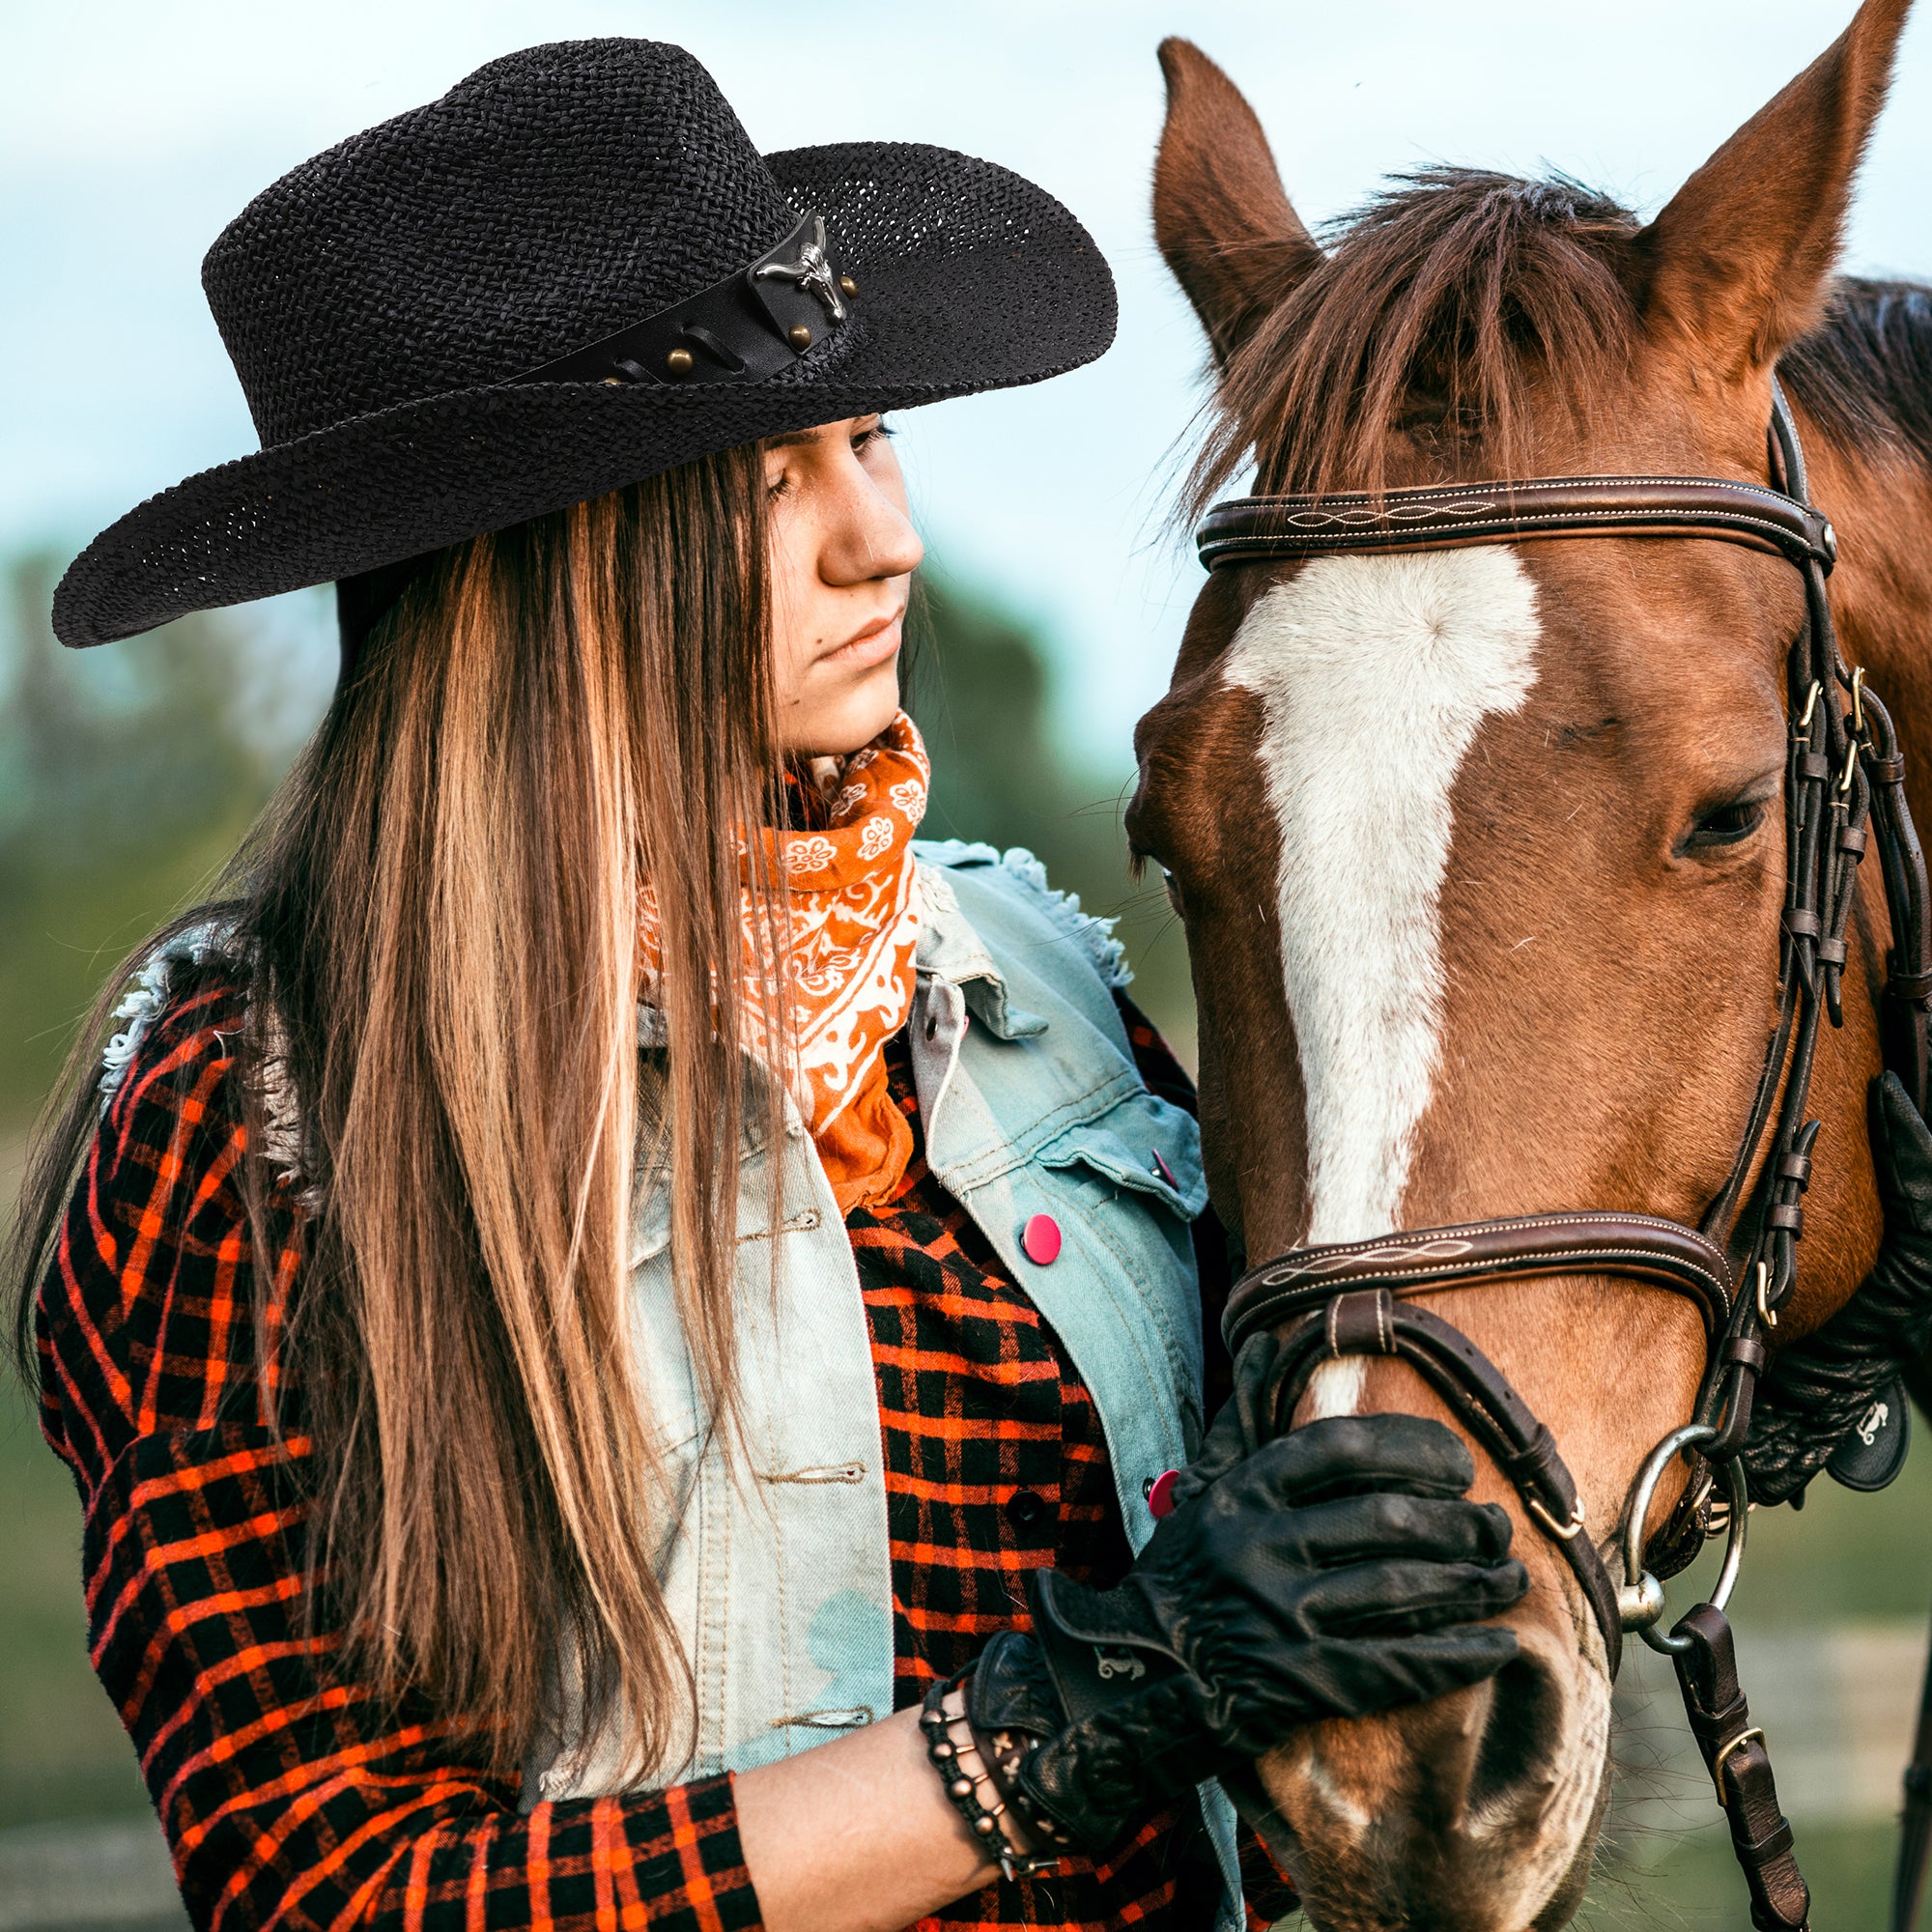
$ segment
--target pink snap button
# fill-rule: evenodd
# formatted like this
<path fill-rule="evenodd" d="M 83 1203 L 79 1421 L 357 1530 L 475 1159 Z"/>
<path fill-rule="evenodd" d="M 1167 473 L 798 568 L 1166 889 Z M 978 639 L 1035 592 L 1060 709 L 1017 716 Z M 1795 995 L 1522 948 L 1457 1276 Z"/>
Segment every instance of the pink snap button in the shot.
<path fill-rule="evenodd" d="M 1041 1266 L 1053 1263 L 1061 1252 L 1063 1240 L 1062 1232 L 1057 1220 L 1049 1214 L 1039 1213 L 1031 1217 L 1025 1225 L 1021 1237 L 1022 1250 L 1029 1260 Z"/>
<path fill-rule="evenodd" d="M 1178 1182 L 1168 1164 L 1158 1150 L 1152 1150 L 1151 1160 L 1155 1172 L 1168 1185 L 1179 1191 Z"/>
<path fill-rule="evenodd" d="M 1179 1471 L 1170 1468 L 1153 1479 L 1148 1488 L 1147 1502 L 1150 1514 L 1157 1520 L 1166 1518 L 1175 1508 L 1174 1494 Z"/>

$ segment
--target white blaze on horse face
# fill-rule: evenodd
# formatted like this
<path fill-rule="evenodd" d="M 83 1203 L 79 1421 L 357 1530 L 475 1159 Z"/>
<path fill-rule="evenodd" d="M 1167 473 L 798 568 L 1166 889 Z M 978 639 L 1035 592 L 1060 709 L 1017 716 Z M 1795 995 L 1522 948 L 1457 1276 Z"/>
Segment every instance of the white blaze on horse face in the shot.
<path fill-rule="evenodd" d="M 1452 786 L 1485 719 L 1520 709 L 1534 682 L 1539 626 L 1534 586 L 1512 547 L 1486 546 L 1421 554 L 1320 556 L 1257 600 L 1225 656 L 1223 678 L 1259 696 L 1264 720 L 1260 755 L 1279 833 L 1278 915 L 1286 998 L 1296 1033 L 1306 1098 L 1311 1243 L 1369 1238 L 1397 1229 L 1416 1126 L 1429 1101 L 1438 1059 L 1443 990 L 1438 904 L 1452 839 Z"/>

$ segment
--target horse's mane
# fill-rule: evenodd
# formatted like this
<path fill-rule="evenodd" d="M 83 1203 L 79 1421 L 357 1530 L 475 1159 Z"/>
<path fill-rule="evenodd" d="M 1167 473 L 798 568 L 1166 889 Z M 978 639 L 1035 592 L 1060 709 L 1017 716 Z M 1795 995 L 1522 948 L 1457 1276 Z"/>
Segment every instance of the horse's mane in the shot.
<path fill-rule="evenodd" d="M 1932 469 L 1932 287 L 1910 281 L 1845 277 L 1838 282 L 1822 325 L 1784 353 L 1778 370 L 1789 390 L 1836 441 L 1868 456 L 1903 452 Z"/>
<path fill-rule="evenodd" d="M 1381 490 L 1388 435 L 1397 429 L 1441 448 L 1447 476 L 1478 440 L 1490 473 L 1515 474 L 1518 432 L 1533 402 L 1567 406 L 1580 421 L 1628 376 L 1642 334 L 1629 258 L 1641 225 L 1630 209 L 1561 175 L 1535 182 L 1474 169 L 1436 167 L 1400 178 L 1323 234 L 1324 257 L 1266 316 L 1223 370 L 1212 425 L 1188 485 L 1186 510 L 1199 512 L 1254 454 L 1260 491 Z M 1819 328 L 1786 354 L 1780 366 L 1801 401 L 1854 448 L 1904 447 L 1932 465 L 1932 291 L 1912 283 L 1843 280 Z"/>

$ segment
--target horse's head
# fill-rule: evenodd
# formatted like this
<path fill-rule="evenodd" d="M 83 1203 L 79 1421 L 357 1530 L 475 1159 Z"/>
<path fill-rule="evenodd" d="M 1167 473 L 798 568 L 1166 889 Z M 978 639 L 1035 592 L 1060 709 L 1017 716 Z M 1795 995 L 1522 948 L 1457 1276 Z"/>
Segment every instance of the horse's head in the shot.
<path fill-rule="evenodd" d="M 1292 1246 L 1546 1209 L 1624 1209 L 1696 1224 L 1736 1156 L 1773 1021 L 1785 863 L 1786 659 L 1804 617 L 1801 577 L 1782 561 L 1722 542 L 1592 539 L 1246 564 L 1212 575 L 1196 603 L 1168 695 L 1142 720 L 1131 840 L 1165 870 L 1188 932 L 1200 1018 L 1203 1114 L 1214 1201 L 1256 1262 Z M 1162 47 L 1170 102 L 1154 185 L 1158 242 L 1207 329 L 1218 370 L 1217 425 L 1203 466 L 1204 497 L 1253 453 L 1260 491 L 1357 491 L 1515 475 L 1765 476 L 1776 361 L 1820 317 L 1857 160 L 1881 100 L 1907 0 L 1869 0 L 1842 40 L 1722 148 L 1649 226 L 1573 185 L 1436 170 L 1387 194 L 1323 247 L 1293 214 L 1252 110 L 1219 71 L 1184 42 Z M 1311 1912 L 1323 1927 L 1419 1925 L 1515 1932 L 1565 1922 L 1579 1899 L 1606 1787 L 1609 1690 L 1603 1638 L 1556 1549 L 1480 1454 L 1477 1493 L 1510 1508 L 1535 1586 L 1513 1616 L 1520 1657 L 1490 1686 L 1382 1719 L 1315 1727 L 1264 1763 L 1261 1776 Z M 1495 1360 L 1556 1436 L 1605 1555 L 1638 1462 L 1690 1412 L 1707 1357 L 1696 1309 L 1634 1279 L 1577 1274 L 1425 1296 Z M 1823 1126 L 1806 1211 L 1805 1276 L 1778 1335 L 1800 1333 L 1848 1294 L 1871 1257 L 1879 1225 L 1861 1110 L 1879 1050 L 1868 985 L 1879 908 L 1855 922 L 1843 1030 L 1823 1037 L 1811 1104 Z M 1352 1357 L 1321 1368 L 1298 1415 L 1397 1407 L 1454 1418 L 1406 1364 Z"/>

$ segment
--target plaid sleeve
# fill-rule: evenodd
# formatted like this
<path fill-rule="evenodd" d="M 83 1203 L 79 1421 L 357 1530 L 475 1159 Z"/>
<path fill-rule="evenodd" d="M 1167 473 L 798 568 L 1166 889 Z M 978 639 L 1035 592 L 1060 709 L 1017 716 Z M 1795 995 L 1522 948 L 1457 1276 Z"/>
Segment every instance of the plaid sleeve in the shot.
<path fill-rule="evenodd" d="M 709 1778 L 652 1794 L 542 1804 L 520 1816 L 516 1789 L 476 1763 L 472 1730 L 329 1671 L 337 1634 L 304 1618 L 300 1588 L 305 1515 L 299 1476 L 308 1442 L 269 1429 L 254 1376 L 252 1243 L 235 1177 L 244 1136 L 223 1095 L 241 1009 L 231 988 L 181 1000 L 141 1043 L 91 1150 L 39 1299 L 38 1327 L 44 1433 L 74 1473 L 85 1510 L 83 1562 L 92 1659 L 133 1741 L 197 1927 L 554 1928 L 647 1925 L 695 1932 L 756 1926 L 759 1907 L 741 1854 L 729 1777 Z M 278 1306 L 300 1256 L 293 1216 L 273 1266 Z"/>

